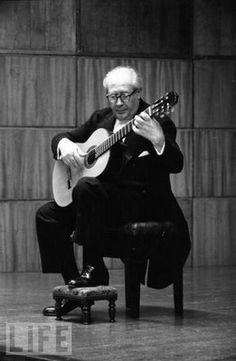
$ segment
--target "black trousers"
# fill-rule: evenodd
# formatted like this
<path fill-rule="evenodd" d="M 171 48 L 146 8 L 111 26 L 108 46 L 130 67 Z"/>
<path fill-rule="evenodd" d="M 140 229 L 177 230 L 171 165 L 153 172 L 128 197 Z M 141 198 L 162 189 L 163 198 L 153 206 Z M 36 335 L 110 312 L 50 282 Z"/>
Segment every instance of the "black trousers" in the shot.
<path fill-rule="evenodd" d="M 36 218 L 36 227 L 41 257 L 43 273 L 61 273 L 66 283 L 71 279 L 78 275 L 78 271 L 74 256 L 73 245 L 71 234 L 75 231 L 76 237 L 75 241 L 80 244 L 84 244 L 84 263 L 94 265 L 99 272 L 104 272 L 105 268 L 102 256 L 101 250 L 103 246 L 103 237 L 102 235 L 104 227 L 118 227 L 124 223 L 153 220 L 159 220 L 160 216 L 157 213 L 157 208 L 152 198 L 144 187 L 140 186 L 134 186 L 130 187 L 104 182 L 96 178 L 85 177 L 81 179 L 73 190 L 73 203 L 66 207 L 60 207 L 54 202 L 50 202 L 44 205 L 37 211 Z"/>

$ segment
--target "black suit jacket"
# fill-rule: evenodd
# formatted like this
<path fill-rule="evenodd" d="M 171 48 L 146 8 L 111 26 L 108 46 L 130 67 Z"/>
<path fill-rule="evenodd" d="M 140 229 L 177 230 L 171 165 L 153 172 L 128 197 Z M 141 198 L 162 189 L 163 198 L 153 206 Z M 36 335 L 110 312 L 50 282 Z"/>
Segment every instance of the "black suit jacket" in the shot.
<path fill-rule="evenodd" d="M 116 146 L 111 154 L 110 164 L 100 178 L 114 180 L 125 185 L 130 186 L 139 184 L 146 188 L 151 196 L 153 209 L 158 209 L 159 214 L 166 219 L 175 223 L 177 227 L 179 235 L 178 246 L 175 251 L 177 260 L 180 264 L 184 264 L 190 249 L 190 240 L 187 223 L 181 210 L 171 190 L 169 173 L 177 173 L 181 171 L 183 167 L 183 155 L 179 147 L 176 142 L 176 127 L 170 118 L 165 116 L 162 118 L 157 118 L 163 129 L 165 136 L 165 148 L 162 155 L 158 155 L 151 142 L 131 131 L 127 136 L 124 144 Z M 65 137 L 74 142 L 82 143 L 86 141 L 95 130 L 99 128 L 104 128 L 112 132 L 115 122 L 115 118 L 110 108 L 104 108 L 93 113 L 89 120 L 77 129 L 65 133 L 61 133 L 54 137 L 52 141 L 52 149 L 55 159 L 57 154 L 57 147 L 60 140 Z M 170 262 L 168 251 L 163 244 L 163 249 L 160 249 L 160 253 L 150 258 L 148 278 L 148 286 L 156 288 L 161 288 L 171 283 L 172 280 Z M 137 114 L 147 108 L 148 104 L 141 100 Z M 139 157 L 143 152 L 144 156 Z"/>

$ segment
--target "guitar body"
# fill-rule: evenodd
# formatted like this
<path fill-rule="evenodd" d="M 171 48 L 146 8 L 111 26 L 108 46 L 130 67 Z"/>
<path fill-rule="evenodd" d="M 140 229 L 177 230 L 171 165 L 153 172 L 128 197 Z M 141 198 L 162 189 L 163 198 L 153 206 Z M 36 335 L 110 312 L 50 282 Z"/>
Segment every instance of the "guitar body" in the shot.
<path fill-rule="evenodd" d="M 59 206 L 64 207 L 68 205 L 72 202 L 72 193 L 73 189 L 77 183 L 80 179 L 87 176 L 91 177 L 95 177 L 101 174 L 105 169 L 109 160 L 110 156 L 110 149 L 97 158 L 92 163 L 88 162 L 87 156 L 85 156 L 81 169 L 66 166 L 61 160 L 57 160 L 54 166 L 52 178 L 52 183 L 54 199 Z M 91 135 L 85 143 L 76 143 L 79 147 L 83 153 L 87 153 L 94 148 L 99 144 L 105 141 L 109 136 L 109 134 L 107 130 L 103 128 L 99 128 Z"/>

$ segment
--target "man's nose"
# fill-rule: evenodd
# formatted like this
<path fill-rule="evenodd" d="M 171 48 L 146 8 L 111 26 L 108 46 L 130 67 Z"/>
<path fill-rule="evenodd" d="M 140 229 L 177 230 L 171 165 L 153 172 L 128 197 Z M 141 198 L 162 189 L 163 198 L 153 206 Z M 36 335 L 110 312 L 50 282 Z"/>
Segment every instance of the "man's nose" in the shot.
<path fill-rule="evenodd" d="M 118 97 L 116 103 L 118 105 L 123 105 L 123 103 L 120 97 Z"/>

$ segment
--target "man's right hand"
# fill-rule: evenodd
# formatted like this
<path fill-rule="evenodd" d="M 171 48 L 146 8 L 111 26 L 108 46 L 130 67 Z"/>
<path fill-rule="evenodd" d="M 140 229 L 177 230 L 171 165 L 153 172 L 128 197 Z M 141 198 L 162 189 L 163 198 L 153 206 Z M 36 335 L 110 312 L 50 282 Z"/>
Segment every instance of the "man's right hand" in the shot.
<path fill-rule="evenodd" d="M 83 165 L 83 155 L 79 148 L 79 146 L 75 143 L 66 138 L 62 138 L 64 139 L 61 139 L 58 145 L 58 148 L 60 152 L 60 156 L 59 159 L 63 161 L 67 166 L 77 168 L 81 168 Z"/>

